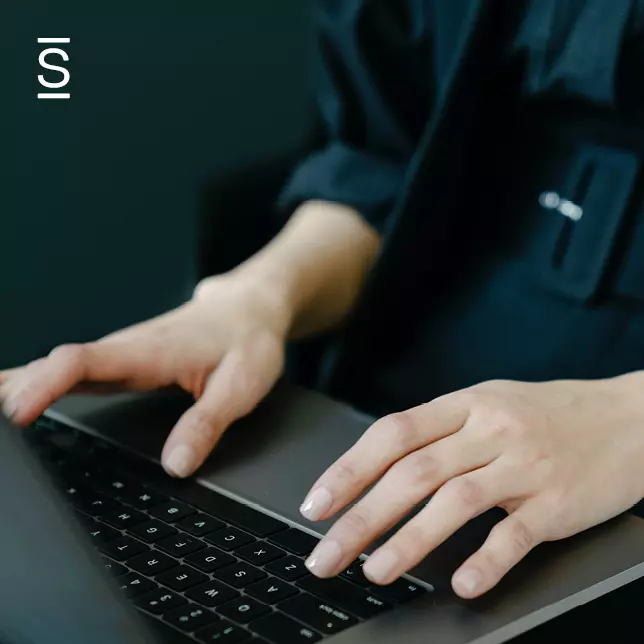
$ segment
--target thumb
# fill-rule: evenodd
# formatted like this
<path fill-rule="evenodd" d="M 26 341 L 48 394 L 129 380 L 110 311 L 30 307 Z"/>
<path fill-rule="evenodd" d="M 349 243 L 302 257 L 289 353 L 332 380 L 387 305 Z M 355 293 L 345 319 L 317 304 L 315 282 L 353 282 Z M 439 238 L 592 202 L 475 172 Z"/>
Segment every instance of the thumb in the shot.
<path fill-rule="evenodd" d="M 281 361 L 278 366 L 257 359 L 257 355 L 250 359 L 240 351 L 234 350 L 226 354 L 220 364 L 208 379 L 203 393 L 199 399 L 179 420 L 167 439 L 162 454 L 162 464 L 170 475 L 182 478 L 189 476 L 204 462 L 225 431 L 233 422 L 250 413 L 272 388 L 281 372 Z"/>

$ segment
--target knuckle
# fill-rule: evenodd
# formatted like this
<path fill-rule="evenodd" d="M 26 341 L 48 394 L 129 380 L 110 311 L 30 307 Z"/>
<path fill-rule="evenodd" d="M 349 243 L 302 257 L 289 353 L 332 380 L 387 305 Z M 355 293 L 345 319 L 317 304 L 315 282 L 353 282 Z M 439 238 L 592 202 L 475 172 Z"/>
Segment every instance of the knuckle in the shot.
<path fill-rule="evenodd" d="M 214 284 L 215 280 L 212 276 L 201 280 L 197 284 L 193 291 L 193 300 L 201 300 L 206 298 L 210 295 L 214 288 Z"/>
<path fill-rule="evenodd" d="M 404 478 L 407 482 L 413 486 L 423 486 L 430 485 L 436 478 L 437 474 L 440 470 L 440 464 L 437 458 L 430 449 L 423 449 L 412 453 L 396 463 L 392 468 L 393 472 L 397 477 Z"/>
<path fill-rule="evenodd" d="M 484 563 L 484 567 L 493 579 L 497 580 L 503 576 L 507 569 L 507 566 L 504 566 L 499 559 L 498 554 L 487 547 L 483 547 L 479 554 Z"/>
<path fill-rule="evenodd" d="M 373 425 L 371 429 L 371 433 L 376 435 L 377 439 L 384 439 L 387 443 L 391 442 L 404 448 L 413 446 L 417 444 L 418 436 L 418 429 L 415 418 L 408 412 L 397 412 L 384 417 Z"/>
<path fill-rule="evenodd" d="M 514 382 L 502 379 L 493 379 L 484 382 L 479 386 L 482 390 L 486 389 L 494 392 L 505 389 L 512 386 Z"/>
<path fill-rule="evenodd" d="M 194 407 L 189 417 L 189 421 L 188 425 L 191 432 L 200 437 L 207 437 L 212 434 L 215 422 L 213 418 L 203 410 L 198 407 Z"/>
<path fill-rule="evenodd" d="M 504 535 L 505 547 L 509 548 L 511 553 L 516 556 L 522 556 L 534 548 L 536 541 L 534 533 L 521 519 L 511 517 L 506 520 L 507 524 L 504 529 L 505 533 Z M 503 524 L 499 524 L 498 528 L 500 531 Z"/>
<path fill-rule="evenodd" d="M 356 472 L 355 469 L 348 458 L 344 457 L 333 464 L 328 472 L 328 478 L 334 480 L 341 485 L 346 484 L 354 480 L 356 476 Z"/>
<path fill-rule="evenodd" d="M 355 507 L 353 509 L 346 513 L 342 519 L 340 529 L 344 532 L 353 537 L 362 538 L 371 531 L 373 522 L 370 514 L 365 508 Z"/>
<path fill-rule="evenodd" d="M 471 477 L 467 476 L 462 476 L 456 479 L 452 479 L 445 484 L 444 488 L 447 494 L 454 497 L 457 502 L 473 510 L 477 510 L 483 505 L 485 497 L 485 492 L 481 484 L 476 481 Z"/>
<path fill-rule="evenodd" d="M 428 527 L 424 522 L 412 520 L 402 527 L 394 537 L 392 537 L 391 544 L 396 546 L 401 553 L 414 553 L 426 547 L 429 540 Z"/>
<path fill-rule="evenodd" d="M 530 425 L 516 411 L 505 405 L 497 403 L 493 406 L 488 407 L 485 411 L 483 420 L 481 427 L 487 437 L 501 439 L 508 436 L 521 437 L 530 434 Z"/>

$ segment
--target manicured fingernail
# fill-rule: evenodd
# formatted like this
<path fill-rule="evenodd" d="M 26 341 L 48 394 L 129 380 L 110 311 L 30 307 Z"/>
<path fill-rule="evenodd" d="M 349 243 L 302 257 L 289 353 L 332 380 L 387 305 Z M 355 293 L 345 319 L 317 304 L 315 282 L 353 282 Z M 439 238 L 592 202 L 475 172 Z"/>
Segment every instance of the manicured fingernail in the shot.
<path fill-rule="evenodd" d="M 335 541 L 327 541 L 323 540 L 314 550 L 305 563 L 306 567 L 314 574 L 319 577 L 329 577 L 333 575 L 340 565 L 342 558 L 342 552 L 339 544 Z"/>
<path fill-rule="evenodd" d="M 379 584 L 386 584 L 395 579 L 399 564 L 399 557 L 392 549 L 383 549 L 378 551 L 368 558 L 363 567 L 364 574 L 372 581 Z"/>
<path fill-rule="evenodd" d="M 300 511 L 303 516 L 312 521 L 316 521 L 324 515 L 331 507 L 333 503 L 332 495 L 326 487 L 320 487 L 313 491 L 309 494 L 300 508 Z"/>
<path fill-rule="evenodd" d="M 185 444 L 179 445 L 172 450 L 166 460 L 165 465 L 167 470 L 172 474 L 178 477 L 183 478 L 189 476 L 193 472 L 196 467 L 196 455 L 193 448 Z"/>
<path fill-rule="evenodd" d="M 460 594 L 467 596 L 475 595 L 482 581 L 482 575 L 478 570 L 471 568 L 473 569 L 466 569 L 458 573 L 453 580 L 454 589 Z"/>

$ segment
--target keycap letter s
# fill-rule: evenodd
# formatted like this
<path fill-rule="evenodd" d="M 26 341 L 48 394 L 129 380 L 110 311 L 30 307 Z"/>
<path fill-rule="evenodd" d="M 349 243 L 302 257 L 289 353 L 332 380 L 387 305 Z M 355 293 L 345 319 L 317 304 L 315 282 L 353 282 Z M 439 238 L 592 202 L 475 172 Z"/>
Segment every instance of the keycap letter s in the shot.
<path fill-rule="evenodd" d="M 38 59 L 41 67 L 48 70 L 62 74 L 62 79 L 58 81 L 53 82 L 46 80 L 43 74 L 38 75 L 39 83 L 44 87 L 51 89 L 62 89 L 71 81 L 71 74 L 67 68 L 59 65 L 51 64 L 46 58 L 56 56 L 61 57 L 64 62 L 69 62 L 69 57 L 65 50 L 55 47 L 51 47 L 41 51 Z M 38 94 L 38 99 L 70 99 L 72 94 L 64 92 L 44 92 Z M 50 43 L 70 44 L 71 38 L 38 38 L 38 44 Z"/>

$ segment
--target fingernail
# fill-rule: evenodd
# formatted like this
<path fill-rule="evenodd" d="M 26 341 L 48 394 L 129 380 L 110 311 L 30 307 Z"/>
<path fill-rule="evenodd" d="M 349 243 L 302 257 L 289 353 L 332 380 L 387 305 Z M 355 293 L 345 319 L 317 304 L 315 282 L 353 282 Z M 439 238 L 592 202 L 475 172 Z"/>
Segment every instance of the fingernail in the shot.
<path fill-rule="evenodd" d="M 312 521 L 316 521 L 330 509 L 333 503 L 332 495 L 326 487 L 320 487 L 310 493 L 300 507 L 300 511 L 303 516 Z"/>
<path fill-rule="evenodd" d="M 184 478 L 190 475 L 196 467 L 196 455 L 194 449 L 187 445 L 177 445 L 170 453 L 165 462 L 166 469 L 172 474 L 177 477 Z"/>
<path fill-rule="evenodd" d="M 369 557 L 363 566 L 364 573 L 372 582 L 380 584 L 385 584 L 395 579 L 395 574 L 399 565 L 399 557 L 392 549 L 383 549 L 378 551 Z"/>
<path fill-rule="evenodd" d="M 482 575 L 477 569 L 466 569 L 456 575 L 453 581 L 454 588 L 458 594 L 469 596 L 475 594 L 482 581 Z"/>
<path fill-rule="evenodd" d="M 16 396 L 12 397 L 8 397 L 3 401 L 2 406 L 2 410 L 5 416 L 10 419 L 14 416 L 17 410 L 18 406 Z"/>
<path fill-rule="evenodd" d="M 342 558 L 342 552 L 339 544 L 335 541 L 327 541 L 323 540 L 314 550 L 305 563 L 306 567 L 314 574 L 319 577 L 329 577 L 333 575 L 340 565 Z"/>

